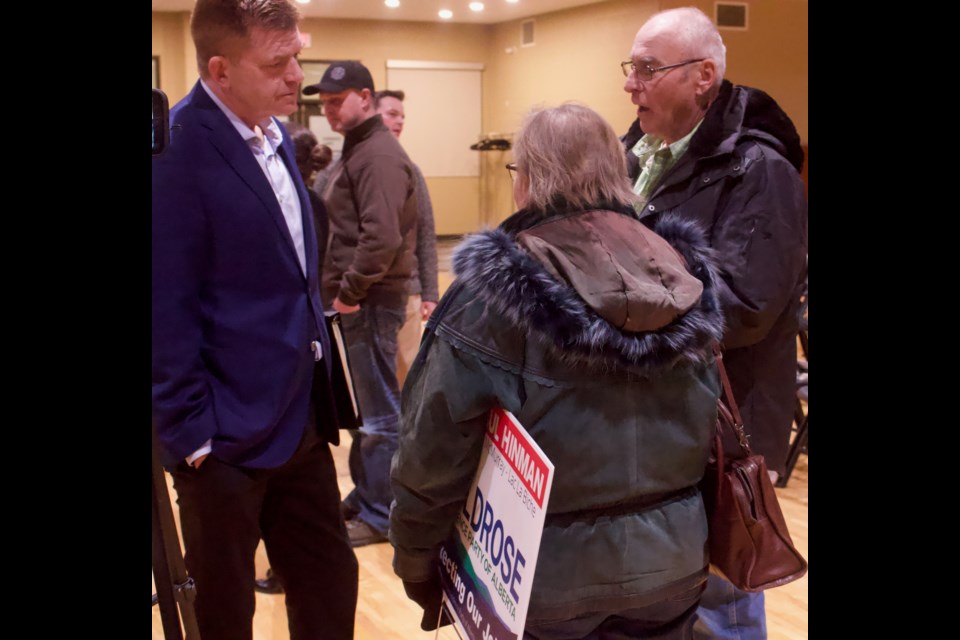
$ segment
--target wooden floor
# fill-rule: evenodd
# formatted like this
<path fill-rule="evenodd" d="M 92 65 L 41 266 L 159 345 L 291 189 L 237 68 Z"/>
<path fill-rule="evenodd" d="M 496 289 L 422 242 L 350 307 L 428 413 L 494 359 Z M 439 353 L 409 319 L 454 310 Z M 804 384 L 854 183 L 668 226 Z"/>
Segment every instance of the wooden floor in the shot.
<path fill-rule="evenodd" d="M 388 543 L 384 543 L 356 549 L 360 568 L 359 581 L 359 600 L 357 609 L 355 638 L 359 640 L 401 640 L 434 638 L 436 634 L 419 631 L 421 609 L 405 597 L 400 579 L 396 578 L 391 568 L 392 548 Z M 765 592 L 769 639 L 774 640 L 799 640 L 807 638 L 807 576 L 802 580 Z M 801 455 L 787 488 L 777 490 L 790 532 L 798 549 L 807 557 L 807 486 L 808 472 L 806 455 Z M 257 593 L 254 623 L 254 640 L 279 640 L 288 638 L 284 596 Z M 346 465 L 350 439 L 346 431 L 341 433 L 345 436 L 341 445 L 333 448 L 342 496 L 353 487 Z M 158 607 L 153 606 L 152 640 L 164 640 Z M 268 565 L 262 543 L 255 557 L 259 576 L 263 576 Z M 445 628 L 439 636 L 442 640 L 455 640 L 457 635 Z M 168 487 L 172 500 L 176 497 L 168 477 Z"/>

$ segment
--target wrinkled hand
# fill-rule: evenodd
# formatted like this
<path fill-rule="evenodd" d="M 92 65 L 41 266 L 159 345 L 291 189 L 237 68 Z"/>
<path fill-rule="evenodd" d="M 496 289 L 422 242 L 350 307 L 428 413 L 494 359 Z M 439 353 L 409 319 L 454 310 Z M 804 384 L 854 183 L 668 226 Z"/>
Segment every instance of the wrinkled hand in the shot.
<path fill-rule="evenodd" d="M 422 301 L 420 308 L 420 315 L 423 322 L 427 321 L 437 306 L 437 302 L 429 301 Z"/>
<path fill-rule="evenodd" d="M 348 314 L 353 313 L 359 311 L 361 305 L 347 305 L 340 300 L 339 298 L 335 298 L 332 305 L 334 310 L 335 310 L 342 314 Z"/>
<path fill-rule="evenodd" d="M 442 599 L 442 589 L 439 574 L 429 580 L 422 582 L 412 582 L 404 580 L 403 585 L 407 596 L 423 608 L 424 612 L 421 622 L 421 629 L 425 631 L 432 631 L 438 628 L 438 619 L 440 614 Z M 439 626 L 445 626 L 452 623 L 448 616 L 444 615 Z"/>

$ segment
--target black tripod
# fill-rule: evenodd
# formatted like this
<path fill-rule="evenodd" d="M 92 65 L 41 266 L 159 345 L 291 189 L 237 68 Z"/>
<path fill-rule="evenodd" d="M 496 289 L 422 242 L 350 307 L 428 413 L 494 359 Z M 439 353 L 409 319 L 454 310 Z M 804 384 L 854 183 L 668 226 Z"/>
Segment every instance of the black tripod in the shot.
<path fill-rule="evenodd" d="M 152 539 L 153 571 L 157 592 L 153 597 L 153 604 L 159 604 L 164 635 L 167 640 L 184 640 L 180 622 L 181 615 L 187 640 L 201 640 L 192 603 L 196 596 L 193 580 L 187 577 L 164 475 L 158 456 L 158 447 L 155 426 L 152 426 Z M 169 142 L 169 111 L 167 98 L 162 90 L 152 89 L 152 156 L 163 154 Z"/>
<path fill-rule="evenodd" d="M 152 463 L 153 468 L 152 489 L 153 572 L 157 590 L 155 601 L 159 604 L 164 636 L 168 640 L 183 640 L 184 636 L 181 630 L 181 616 L 187 640 L 201 640 L 192 602 L 197 597 L 193 579 L 187 576 L 162 467 L 159 461 L 156 433 L 154 428 Z"/>

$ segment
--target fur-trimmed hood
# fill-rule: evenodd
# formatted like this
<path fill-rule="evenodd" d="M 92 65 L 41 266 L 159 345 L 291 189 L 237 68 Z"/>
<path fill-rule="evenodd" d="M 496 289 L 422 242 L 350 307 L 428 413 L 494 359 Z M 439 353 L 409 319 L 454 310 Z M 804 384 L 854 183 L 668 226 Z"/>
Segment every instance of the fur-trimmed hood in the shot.
<path fill-rule="evenodd" d="M 723 323 L 716 292 L 717 276 L 710 248 L 696 224 L 667 216 L 659 222 L 653 234 L 640 222 L 622 212 L 597 209 L 537 216 L 521 210 L 497 229 L 474 234 L 456 248 L 453 258 L 454 272 L 464 288 L 490 308 L 492 312 L 568 364 L 602 370 L 667 367 L 680 360 L 700 360 L 722 335 Z M 547 251 L 541 248 L 548 235 L 537 231 L 540 227 L 574 231 L 586 216 L 597 216 L 611 224 L 590 226 L 591 234 L 566 235 L 554 232 Z M 650 271 L 654 278 L 633 278 L 647 259 L 660 261 Z M 577 277 L 571 277 L 566 258 L 578 263 Z M 628 330 L 633 315 L 646 330 Z M 663 251 L 661 237 L 680 255 L 671 260 L 672 250 Z M 620 237 L 613 237 L 611 230 L 616 229 Z"/>

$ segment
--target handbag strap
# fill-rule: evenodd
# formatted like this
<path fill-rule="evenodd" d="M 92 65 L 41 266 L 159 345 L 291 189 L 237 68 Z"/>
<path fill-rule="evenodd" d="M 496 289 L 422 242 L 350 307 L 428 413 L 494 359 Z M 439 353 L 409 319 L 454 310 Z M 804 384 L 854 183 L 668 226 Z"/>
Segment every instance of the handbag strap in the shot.
<path fill-rule="evenodd" d="M 741 448 L 748 456 L 752 454 L 744 428 L 744 424 L 736 401 L 733 394 L 731 385 L 723 361 L 723 355 L 719 343 L 715 343 L 713 348 L 724 393 L 724 397 L 718 400 L 718 425 L 725 425 L 736 437 Z"/>

